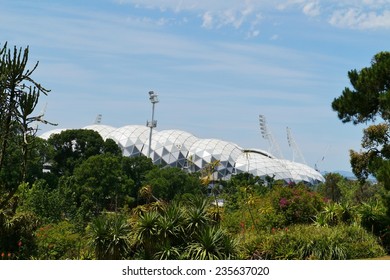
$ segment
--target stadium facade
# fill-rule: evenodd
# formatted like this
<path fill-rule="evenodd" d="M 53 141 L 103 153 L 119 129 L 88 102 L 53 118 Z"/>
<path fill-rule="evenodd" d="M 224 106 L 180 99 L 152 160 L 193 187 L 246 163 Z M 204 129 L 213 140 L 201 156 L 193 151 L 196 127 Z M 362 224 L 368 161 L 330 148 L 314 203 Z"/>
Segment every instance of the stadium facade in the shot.
<path fill-rule="evenodd" d="M 165 166 L 177 167 L 193 172 L 199 171 L 215 161 L 219 161 L 219 165 L 216 168 L 214 178 L 223 179 L 230 179 L 232 175 L 247 172 L 264 179 L 270 177 L 276 180 L 283 180 L 288 183 L 292 182 L 296 183 L 303 182 L 307 184 L 314 185 L 325 181 L 322 175 L 314 169 L 304 164 L 277 158 L 265 151 L 256 149 L 245 149 L 234 143 L 216 139 L 201 139 L 196 137 L 190 133 L 179 130 L 165 130 L 159 131 L 153 130 L 150 152 L 150 156 L 154 164 Z M 135 125 L 130 125 L 117 128 L 101 124 L 95 124 L 82 128 L 93 130 L 99 133 L 104 140 L 109 139 L 113 139 L 121 148 L 124 156 L 132 157 L 142 155 L 149 156 L 149 135 L 150 131 L 147 126 Z M 48 139 L 53 134 L 60 133 L 63 129 L 54 129 L 39 136 L 44 139 Z"/>

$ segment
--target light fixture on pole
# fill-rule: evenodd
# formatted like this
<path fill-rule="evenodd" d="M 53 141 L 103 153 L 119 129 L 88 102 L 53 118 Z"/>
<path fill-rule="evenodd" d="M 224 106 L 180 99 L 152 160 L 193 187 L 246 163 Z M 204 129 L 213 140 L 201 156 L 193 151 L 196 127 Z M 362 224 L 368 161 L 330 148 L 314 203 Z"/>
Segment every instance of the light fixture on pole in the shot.
<path fill-rule="evenodd" d="M 268 140 L 270 146 L 269 148 L 269 152 L 275 156 L 280 159 L 284 158 L 283 157 L 282 153 L 278 144 L 274 138 L 270 130 L 268 129 L 267 124 L 266 117 L 263 115 L 259 115 L 259 121 L 261 134 L 264 139 Z"/>
<path fill-rule="evenodd" d="M 157 120 L 154 120 L 154 114 L 155 104 L 159 102 L 158 98 L 158 94 L 154 93 L 154 91 L 149 91 L 149 98 L 152 104 L 152 119 L 151 121 L 147 121 L 147 127 L 151 128 L 150 129 L 149 139 L 148 152 L 148 156 L 150 159 L 151 155 L 151 147 L 153 128 L 155 128 L 157 125 Z"/>
<path fill-rule="evenodd" d="M 259 120 L 261 133 L 263 138 L 266 139 L 269 135 L 268 129 L 267 128 L 266 119 L 264 115 L 259 115 Z"/>

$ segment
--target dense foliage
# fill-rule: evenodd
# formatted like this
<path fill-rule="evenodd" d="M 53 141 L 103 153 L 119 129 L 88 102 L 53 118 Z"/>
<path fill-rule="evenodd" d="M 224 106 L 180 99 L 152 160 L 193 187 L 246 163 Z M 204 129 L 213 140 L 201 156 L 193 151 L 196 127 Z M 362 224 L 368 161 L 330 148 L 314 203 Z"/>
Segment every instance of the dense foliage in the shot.
<path fill-rule="evenodd" d="M 384 202 L 388 210 L 387 214 L 390 218 L 390 125 L 390 52 L 379 52 L 373 58 L 371 62 L 371 66 L 363 68 L 359 71 L 355 69 L 348 72 L 349 79 L 353 89 L 345 88 L 340 97 L 334 99 L 332 106 L 333 110 L 337 111 L 339 119 L 343 122 L 351 122 L 354 124 L 365 124 L 379 120 L 380 122 L 371 125 L 364 129 L 361 145 L 363 149 L 359 152 L 350 150 L 350 159 L 353 171 L 358 178 L 363 182 L 367 179 L 370 174 L 374 175 L 378 180 L 384 184 L 385 188 L 383 195 Z"/>

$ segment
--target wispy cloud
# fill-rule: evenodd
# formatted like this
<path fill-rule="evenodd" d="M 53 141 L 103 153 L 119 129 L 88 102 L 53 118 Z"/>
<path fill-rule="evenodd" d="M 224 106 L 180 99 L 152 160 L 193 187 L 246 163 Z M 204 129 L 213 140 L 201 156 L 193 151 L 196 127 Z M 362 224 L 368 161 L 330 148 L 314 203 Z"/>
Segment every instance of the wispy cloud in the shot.
<path fill-rule="evenodd" d="M 335 11 L 332 15 L 329 20 L 330 23 L 335 26 L 344 28 L 365 29 L 390 29 L 390 10 L 378 11 L 364 11 L 360 9 L 354 8 L 350 8 L 348 9 Z"/>
<path fill-rule="evenodd" d="M 202 22 L 203 20 L 202 27 L 208 28 L 211 28 L 213 25 L 213 17 L 211 13 L 209 12 L 205 12 L 202 17 Z"/>
<path fill-rule="evenodd" d="M 318 1 L 314 1 L 316 2 L 310 2 L 305 4 L 303 8 L 303 13 L 308 16 L 311 17 L 315 17 L 320 15 L 321 13 L 321 11 L 320 6 Z"/>
<path fill-rule="evenodd" d="M 249 26 L 257 25 L 260 11 L 265 7 L 271 6 L 268 1 L 255 1 L 249 0 L 241 1 L 229 0 L 221 1 L 189 0 L 184 1 L 172 0 L 165 1 L 159 0 L 154 1 L 148 0 L 144 1 L 138 0 L 118 0 L 118 4 L 132 4 L 139 8 L 154 9 L 158 9 L 162 11 L 171 11 L 175 13 L 185 12 L 192 13 L 201 20 L 201 26 L 209 29 L 214 28 L 218 29 L 226 26 L 238 29 L 244 25 Z"/>
<path fill-rule="evenodd" d="M 176 13 L 185 12 L 193 13 L 201 19 L 201 26 L 209 29 L 214 28 L 220 28 L 226 26 L 231 26 L 237 29 L 242 28 L 249 30 L 247 34 L 255 37 L 260 33 L 254 27 L 259 25 L 258 15 L 263 14 L 271 14 L 282 13 L 292 11 L 300 12 L 310 18 L 318 18 L 336 27 L 342 28 L 361 29 L 367 29 L 390 28 L 390 2 L 387 0 L 348 0 L 344 1 L 332 0 L 293 0 L 259 1 L 249 0 L 241 1 L 227 0 L 223 1 L 175 0 L 116 0 L 121 4 L 132 4 L 139 8 L 156 9 L 163 11 L 172 11 Z"/>

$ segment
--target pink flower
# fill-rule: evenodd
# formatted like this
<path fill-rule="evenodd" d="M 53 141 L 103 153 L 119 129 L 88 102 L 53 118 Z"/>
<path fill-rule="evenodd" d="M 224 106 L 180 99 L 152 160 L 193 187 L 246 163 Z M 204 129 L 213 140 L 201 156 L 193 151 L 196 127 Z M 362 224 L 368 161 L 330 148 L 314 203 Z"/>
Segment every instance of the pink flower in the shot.
<path fill-rule="evenodd" d="M 20 239 L 18 243 L 17 242 L 18 247 L 21 247 L 22 245 L 22 241 Z"/>
<path fill-rule="evenodd" d="M 281 198 L 279 202 L 279 206 L 282 208 L 283 208 L 287 207 L 289 203 L 288 199 L 284 198 Z"/>

